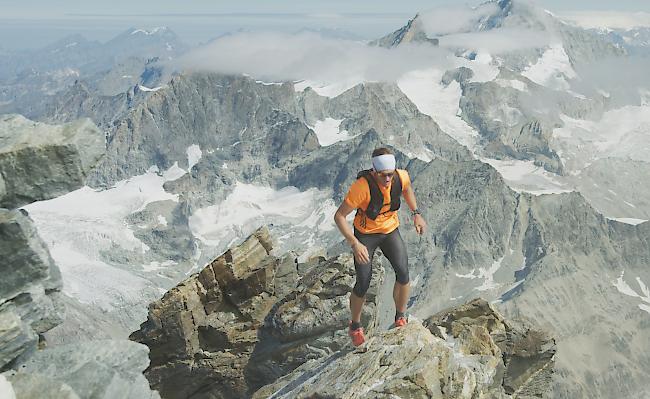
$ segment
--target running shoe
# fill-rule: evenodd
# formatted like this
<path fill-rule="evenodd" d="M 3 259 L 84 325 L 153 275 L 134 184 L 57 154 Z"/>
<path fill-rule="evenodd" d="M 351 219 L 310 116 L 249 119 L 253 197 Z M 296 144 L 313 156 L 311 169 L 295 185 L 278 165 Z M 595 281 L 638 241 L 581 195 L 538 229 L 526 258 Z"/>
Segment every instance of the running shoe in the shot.
<path fill-rule="evenodd" d="M 359 346 L 365 342 L 365 338 L 364 331 L 362 327 L 352 330 L 351 328 L 351 324 L 352 322 L 350 320 L 350 325 L 349 329 L 348 334 L 351 338 L 354 346 Z"/>

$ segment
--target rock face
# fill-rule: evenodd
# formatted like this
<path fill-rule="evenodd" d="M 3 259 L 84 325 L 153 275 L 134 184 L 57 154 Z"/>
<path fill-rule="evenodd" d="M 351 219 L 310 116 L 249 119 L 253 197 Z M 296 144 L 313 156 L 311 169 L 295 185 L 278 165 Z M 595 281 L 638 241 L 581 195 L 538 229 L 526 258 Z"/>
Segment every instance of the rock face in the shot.
<path fill-rule="evenodd" d="M 608 220 L 594 210 L 579 193 L 536 196 L 510 191 L 496 170 L 477 161 L 456 164 L 435 159 L 417 173 L 411 173 L 419 205 L 429 224 L 431 235 L 424 238 L 410 267 L 411 274 L 422 276 L 412 291 L 415 298 L 413 312 L 422 317 L 438 311 L 440 305 L 480 294 L 489 301 L 496 301 L 498 307 L 508 317 L 527 317 L 552 334 L 557 342 L 556 368 L 551 389 L 554 397 L 616 397 L 616 391 L 627 397 L 643 397 L 647 392 L 647 350 L 649 318 L 644 291 L 650 278 L 647 267 L 649 257 L 650 224 L 628 225 Z M 598 354 L 608 361 L 576 361 L 593 355 L 593 348 L 598 348 Z M 406 230 L 405 242 L 417 240 Z"/>
<path fill-rule="evenodd" d="M 546 332 L 529 328 L 523 324 L 509 321 L 497 312 L 493 306 L 481 299 L 476 299 L 465 304 L 439 313 L 425 320 L 424 325 L 435 335 L 446 340 L 452 337 L 461 353 L 465 355 L 484 355 L 502 357 L 494 377 L 494 382 L 501 385 L 506 394 L 521 397 L 542 397 L 549 389 L 554 371 L 554 359 L 556 351 L 555 340 L 549 337 Z"/>
<path fill-rule="evenodd" d="M 7 374 L 18 399 L 51 397 L 58 392 L 60 398 L 77 398 L 110 399 L 114 398 L 145 399 L 155 399 L 160 397 L 157 393 L 150 390 L 149 385 L 142 372 L 148 366 L 147 347 L 128 341 L 103 341 L 99 340 L 81 343 L 57 346 L 39 351 L 21 366 L 17 372 Z"/>
<path fill-rule="evenodd" d="M 0 371 L 5 372 L 0 381 L 0 396 L 6 394 L 19 399 L 54 398 L 68 399 L 89 398 L 159 398 L 158 394 L 152 391 L 142 373 L 148 364 L 146 347 L 127 341 L 89 342 L 40 350 L 46 344 L 42 335 L 60 323 L 63 316 L 61 296 L 62 281 L 59 269 L 54 262 L 46 245 L 40 237 L 26 211 L 0 208 L 0 276 Z M 37 200 L 55 197 L 81 186 L 88 172 L 103 153 L 102 133 L 88 120 L 57 127 L 33 123 L 19 116 L 5 116 L 0 123 L 0 172 L 3 179 L 0 202 L 4 206 L 17 207 Z"/>
<path fill-rule="evenodd" d="M 39 200 L 49 199 L 66 193 L 80 187 L 89 171 L 104 153 L 104 136 L 90 120 L 83 120 L 60 126 L 53 126 L 32 122 L 18 115 L 9 115 L 0 117 L 0 207 L 13 208 Z"/>
<path fill-rule="evenodd" d="M 13 361 L 24 352 L 34 350 L 38 342 L 38 335 L 54 327 L 61 321 L 62 310 L 58 304 L 58 296 L 62 285 L 60 273 L 53 261 L 45 245 L 39 237 L 29 218 L 19 211 L 0 210 L 0 260 L 0 273 L 3 277 L 0 286 L 0 325 L 0 370 Z"/>
<path fill-rule="evenodd" d="M 237 247 L 230 249 L 203 269 L 168 292 L 161 300 L 150 305 L 148 320 L 130 338 L 150 347 L 151 364 L 146 374 L 153 387 L 159 390 L 164 398 L 220 398 L 247 397 L 260 387 L 273 381 L 309 360 L 336 352 L 349 343 L 346 329 L 349 316 L 348 297 L 354 278 L 351 255 L 341 255 L 332 259 L 316 258 L 306 263 L 297 263 L 295 256 L 289 254 L 279 257 L 272 255 L 272 241 L 267 228 L 262 228 Z M 382 271 L 378 269 L 369 292 L 363 318 L 364 324 L 371 333 L 374 328 L 377 286 L 382 282 Z"/>
<path fill-rule="evenodd" d="M 469 303 L 433 316 L 422 323 L 414 318 L 404 327 L 376 333 L 362 346 L 353 351 L 341 351 L 305 364 L 286 376 L 256 392 L 253 398 L 310 398 L 314 397 L 351 398 L 476 398 L 541 397 L 547 390 L 552 372 L 555 343 L 539 331 L 526 329 L 507 321 L 483 300 L 475 300 Z"/>

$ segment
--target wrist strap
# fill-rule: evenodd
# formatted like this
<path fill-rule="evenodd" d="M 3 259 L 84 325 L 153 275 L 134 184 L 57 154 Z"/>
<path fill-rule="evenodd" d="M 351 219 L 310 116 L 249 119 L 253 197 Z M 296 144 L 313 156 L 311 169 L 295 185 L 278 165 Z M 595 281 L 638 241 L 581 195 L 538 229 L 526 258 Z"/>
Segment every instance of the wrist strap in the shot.
<path fill-rule="evenodd" d="M 413 218 L 416 214 L 417 215 L 422 213 L 417 209 L 413 210 L 412 209 L 411 214 Z"/>

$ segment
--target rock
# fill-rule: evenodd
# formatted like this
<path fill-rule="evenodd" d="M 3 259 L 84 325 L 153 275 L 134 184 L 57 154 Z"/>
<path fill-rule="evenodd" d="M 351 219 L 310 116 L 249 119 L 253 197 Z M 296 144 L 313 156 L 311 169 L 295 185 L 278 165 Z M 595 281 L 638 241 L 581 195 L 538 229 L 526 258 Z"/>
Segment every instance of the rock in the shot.
<path fill-rule="evenodd" d="M 424 321 L 424 325 L 435 335 L 441 338 L 453 337 L 460 352 L 465 355 L 474 355 L 493 356 L 503 359 L 495 375 L 507 394 L 516 394 L 525 397 L 541 397 L 549 388 L 554 370 L 554 359 L 556 351 L 555 341 L 542 331 L 528 328 L 523 324 L 505 320 L 492 305 L 482 299 L 476 299 L 467 303 L 434 315 Z"/>
<path fill-rule="evenodd" d="M 153 387 L 167 398 L 216 398 L 247 397 L 260 387 L 291 371 L 307 361 L 338 351 L 350 342 L 346 329 L 349 316 L 348 299 L 354 279 L 351 254 L 347 254 L 328 259 L 317 257 L 304 264 L 296 263 L 295 255 L 288 254 L 280 258 L 272 255 L 273 244 L 267 228 L 261 228 L 239 246 L 228 250 L 198 273 L 184 281 L 164 295 L 161 300 L 150 305 L 148 319 L 130 338 L 150 347 L 151 365 L 146 374 Z M 368 294 L 363 320 L 369 332 L 374 330 L 377 286 L 382 282 L 382 271 L 377 270 Z"/>
<path fill-rule="evenodd" d="M 414 398 L 501 398 L 516 397 L 541 396 L 548 388 L 551 380 L 536 377 L 540 372 L 533 353 L 539 355 L 543 347 L 550 355 L 542 371 L 551 373 L 554 348 L 545 348 L 546 341 L 536 339 L 540 335 L 528 334 L 526 341 L 529 345 L 521 345 L 519 340 L 506 337 L 509 324 L 484 300 L 477 300 L 434 316 L 423 323 L 413 317 L 405 327 L 374 333 L 365 344 L 353 351 L 344 350 L 307 362 L 289 374 L 254 393 L 253 398 L 301 398 L 324 397 L 347 398 L 389 398 L 393 397 Z M 508 374 L 513 363 L 517 363 L 516 386 L 511 385 L 512 375 Z M 454 331 L 454 334 L 446 334 L 445 330 Z M 522 357 L 515 360 L 514 353 Z M 498 345 L 504 346 L 504 353 Z"/>
<path fill-rule="evenodd" d="M 6 365 L 13 361 L 25 351 L 35 348 L 38 342 L 38 338 L 34 331 L 25 323 L 21 319 L 15 312 L 15 307 L 7 305 L 3 305 L 0 309 L 0 369 L 4 369 Z"/>
<path fill-rule="evenodd" d="M 93 341 L 58 346 L 42 350 L 36 353 L 19 368 L 15 378 L 19 381 L 23 380 L 37 379 L 34 375 L 41 375 L 47 378 L 66 385 L 73 389 L 77 396 L 81 398 L 96 399 L 129 398 L 134 399 L 159 398 L 158 394 L 150 390 L 148 382 L 142 374 L 149 364 L 147 348 L 143 345 L 128 341 L 113 340 Z"/>
<path fill-rule="evenodd" d="M 79 399 L 79 397 L 70 386 L 61 382 L 53 380 L 40 374 L 30 374 L 21 372 L 8 375 L 8 381 L 11 383 L 17 399 L 38 399 L 42 398 L 57 399 Z"/>
<path fill-rule="evenodd" d="M 3 277 L 0 283 L 0 318 L 4 320 L 0 329 L 0 369 L 4 368 L 9 362 L 13 361 L 24 352 L 34 350 L 38 341 L 38 334 L 42 334 L 60 323 L 63 315 L 59 297 L 62 285 L 60 273 L 49 253 L 45 244 L 38 235 L 30 219 L 20 211 L 0 209 L 0 259 L 4 259 L 0 266 L 0 273 Z"/>
<path fill-rule="evenodd" d="M 19 115 L 5 115 L 0 118 L 0 174 L 4 177 L 0 189 L 0 207 L 15 208 L 35 201 L 53 198 L 81 187 L 88 173 L 104 152 L 104 135 L 90 120 L 86 119 L 59 126 L 53 126 L 30 121 Z"/>

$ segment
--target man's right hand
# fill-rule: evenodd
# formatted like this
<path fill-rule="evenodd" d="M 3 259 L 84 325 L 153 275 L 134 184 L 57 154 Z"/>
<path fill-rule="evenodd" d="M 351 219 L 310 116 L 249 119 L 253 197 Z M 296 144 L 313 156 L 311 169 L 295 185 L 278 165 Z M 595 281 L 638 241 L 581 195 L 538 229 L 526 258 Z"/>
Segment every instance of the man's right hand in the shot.
<path fill-rule="evenodd" d="M 359 264 L 366 264 L 370 262 L 370 260 L 368 252 L 367 247 L 357 240 L 356 242 L 352 244 L 352 248 L 354 256 L 354 257 Z"/>

